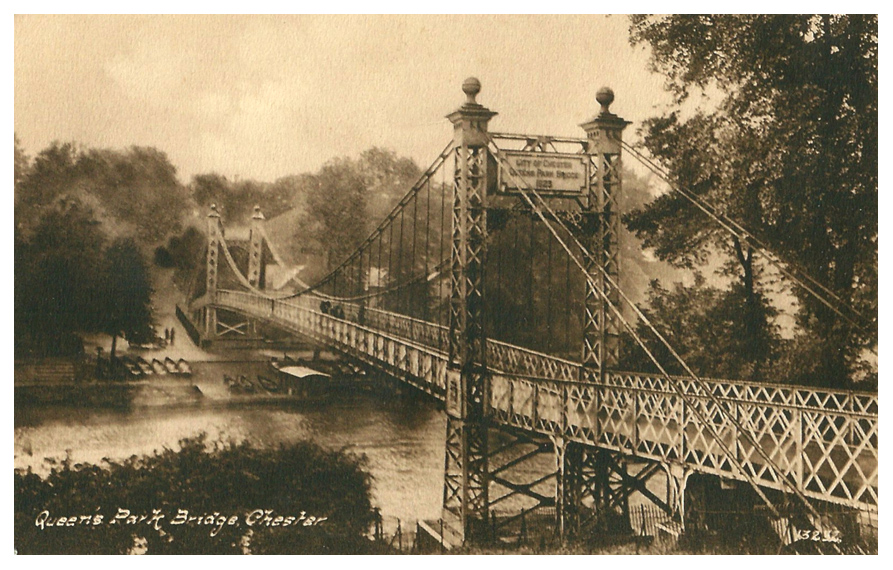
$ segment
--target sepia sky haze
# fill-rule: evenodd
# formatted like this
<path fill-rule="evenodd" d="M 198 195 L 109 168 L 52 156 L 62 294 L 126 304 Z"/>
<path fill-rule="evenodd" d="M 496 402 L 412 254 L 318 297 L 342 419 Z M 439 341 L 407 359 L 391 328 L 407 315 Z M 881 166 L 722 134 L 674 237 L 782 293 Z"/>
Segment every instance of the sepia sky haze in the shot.
<path fill-rule="evenodd" d="M 578 125 L 597 113 L 596 90 L 606 84 L 617 93 L 612 111 L 633 122 L 626 137 L 634 140 L 637 125 L 671 101 L 662 88 L 663 78 L 648 71 L 648 52 L 629 45 L 626 16 L 16 16 L 14 29 L 14 130 L 31 157 L 55 140 L 95 147 L 153 146 L 167 153 L 184 183 L 197 173 L 211 172 L 266 181 L 315 169 L 334 156 L 355 156 L 370 146 L 382 146 L 411 157 L 424 169 L 451 138 L 451 128 L 444 116 L 463 103 L 462 80 L 476 75 L 484 85 L 477 101 L 500 114 L 491 121 L 491 130 L 572 136 L 584 135 Z"/>

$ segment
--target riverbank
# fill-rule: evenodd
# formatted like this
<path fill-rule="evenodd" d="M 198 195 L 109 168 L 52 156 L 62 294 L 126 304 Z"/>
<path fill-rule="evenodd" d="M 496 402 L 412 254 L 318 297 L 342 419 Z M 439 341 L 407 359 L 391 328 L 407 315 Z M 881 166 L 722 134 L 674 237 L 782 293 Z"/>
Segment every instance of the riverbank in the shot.
<path fill-rule="evenodd" d="M 189 375 L 151 375 L 135 379 L 119 380 L 62 378 L 52 379 L 16 376 L 15 389 L 15 408 L 44 406 L 95 407 L 118 407 L 122 408 L 172 406 L 306 402 L 323 400 L 348 391 L 372 389 L 370 381 L 362 376 L 336 382 L 331 382 L 331 386 L 322 386 L 311 394 L 305 393 L 267 390 L 257 382 L 258 377 L 274 378 L 280 373 L 265 359 L 259 359 L 262 355 L 254 354 L 251 360 L 218 360 L 193 363 L 193 373 Z M 225 379 L 243 377 L 254 384 L 255 392 L 233 391 Z"/>

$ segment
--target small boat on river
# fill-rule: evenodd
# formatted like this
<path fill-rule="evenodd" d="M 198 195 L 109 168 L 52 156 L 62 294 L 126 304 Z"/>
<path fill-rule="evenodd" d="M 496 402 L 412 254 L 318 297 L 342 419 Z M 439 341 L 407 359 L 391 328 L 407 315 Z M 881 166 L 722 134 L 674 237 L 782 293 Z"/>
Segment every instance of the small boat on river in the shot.
<path fill-rule="evenodd" d="M 332 385 L 332 375 L 321 370 L 316 361 L 310 362 L 291 359 L 286 356 L 283 360 L 273 358 L 270 362 L 271 367 L 275 372 L 275 376 L 278 380 L 278 387 L 279 391 L 303 400 L 313 400 L 327 397 L 331 391 Z"/>
<path fill-rule="evenodd" d="M 235 379 L 227 375 L 224 375 L 224 382 L 233 394 L 241 394 L 254 393 L 257 391 L 257 387 L 244 375 L 240 375 Z"/>
<path fill-rule="evenodd" d="M 142 370 L 134 360 L 127 356 L 122 356 L 117 359 L 130 375 L 134 377 L 138 377 L 143 375 Z"/>
<path fill-rule="evenodd" d="M 185 359 L 182 358 L 177 361 L 176 366 L 180 374 L 185 375 L 191 375 L 192 373 L 191 367 Z"/>
<path fill-rule="evenodd" d="M 154 373 L 154 371 L 151 364 L 142 357 L 138 357 L 136 360 L 137 365 L 144 375 L 150 375 Z"/>
<path fill-rule="evenodd" d="M 257 383 L 265 390 L 272 393 L 278 393 L 281 389 L 280 383 L 273 380 L 265 376 L 258 374 L 257 377 Z"/>

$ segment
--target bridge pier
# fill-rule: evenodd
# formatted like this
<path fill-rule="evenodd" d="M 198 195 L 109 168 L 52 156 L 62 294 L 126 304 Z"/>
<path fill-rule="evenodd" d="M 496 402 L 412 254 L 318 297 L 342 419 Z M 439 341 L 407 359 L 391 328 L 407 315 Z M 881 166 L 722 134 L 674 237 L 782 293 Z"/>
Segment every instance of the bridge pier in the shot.
<path fill-rule="evenodd" d="M 685 520 L 685 493 L 688 480 L 693 472 L 690 468 L 680 463 L 670 463 L 666 464 L 662 464 L 667 476 L 667 502 L 671 510 L 674 517 L 677 518 L 684 530 Z"/>
<path fill-rule="evenodd" d="M 557 504 L 556 523 L 560 536 L 565 539 L 580 535 L 587 531 L 605 531 L 630 530 L 631 520 L 630 498 L 637 493 L 664 511 L 666 515 L 682 522 L 684 514 L 685 485 L 691 470 L 676 464 L 668 464 L 634 459 L 622 453 L 584 445 L 553 437 L 558 468 L 556 491 Z M 667 480 L 666 494 L 663 498 L 654 489 L 655 485 L 648 484 L 652 478 L 665 473 Z"/>

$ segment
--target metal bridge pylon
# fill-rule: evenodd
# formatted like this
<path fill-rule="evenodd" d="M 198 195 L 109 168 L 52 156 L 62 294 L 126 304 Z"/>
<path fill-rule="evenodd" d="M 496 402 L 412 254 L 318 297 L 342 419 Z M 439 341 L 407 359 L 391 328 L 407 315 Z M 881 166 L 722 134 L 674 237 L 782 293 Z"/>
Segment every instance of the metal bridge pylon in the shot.
<path fill-rule="evenodd" d="M 540 441 L 510 433 L 516 443 L 534 447 L 522 455 L 526 458 L 544 450 L 554 454 L 554 496 L 545 497 L 531 489 L 546 478 L 540 478 L 526 486 L 512 483 L 497 475 L 509 466 L 499 464 L 490 434 L 501 430 L 490 418 L 490 386 L 486 356 L 484 271 L 486 262 L 487 210 L 496 206 L 487 202 L 496 189 L 498 162 L 488 151 L 488 122 L 496 113 L 475 102 L 481 87 L 479 80 L 470 77 L 461 86 L 468 99 L 460 108 L 447 116 L 454 128 L 453 228 L 452 232 L 449 367 L 446 396 L 447 427 L 443 506 L 444 514 L 461 541 L 486 539 L 496 533 L 495 516 L 491 511 L 491 486 L 496 484 L 537 499 L 540 506 L 555 506 L 558 528 L 564 537 L 579 527 L 580 502 L 588 497 L 598 504 L 606 504 L 604 496 L 626 492 L 610 485 L 611 470 L 625 469 L 625 462 L 606 451 L 585 450 L 562 436 Z M 603 383 L 606 370 L 616 366 L 619 360 L 619 335 L 622 324 L 608 308 L 605 299 L 619 306 L 619 295 L 604 274 L 617 284 L 620 270 L 618 238 L 620 218 L 616 202 L 621 190 L 620 160 L 622 132 L 629 123 L 608 111 L 614 97 L 612 90 L 603 88 L 596 95 L 602 112 L 582 125 L 587 137 L 583 152 L 589 159 L 587 193 L 581 197 L 583 237 L 592 255 L 584 261 L 589 272 L 584 299 L 581 382 Z M 620 499 L 611 504 L 626 504 Z M 502 452 L 509 446 L 500 444 Z"/>

